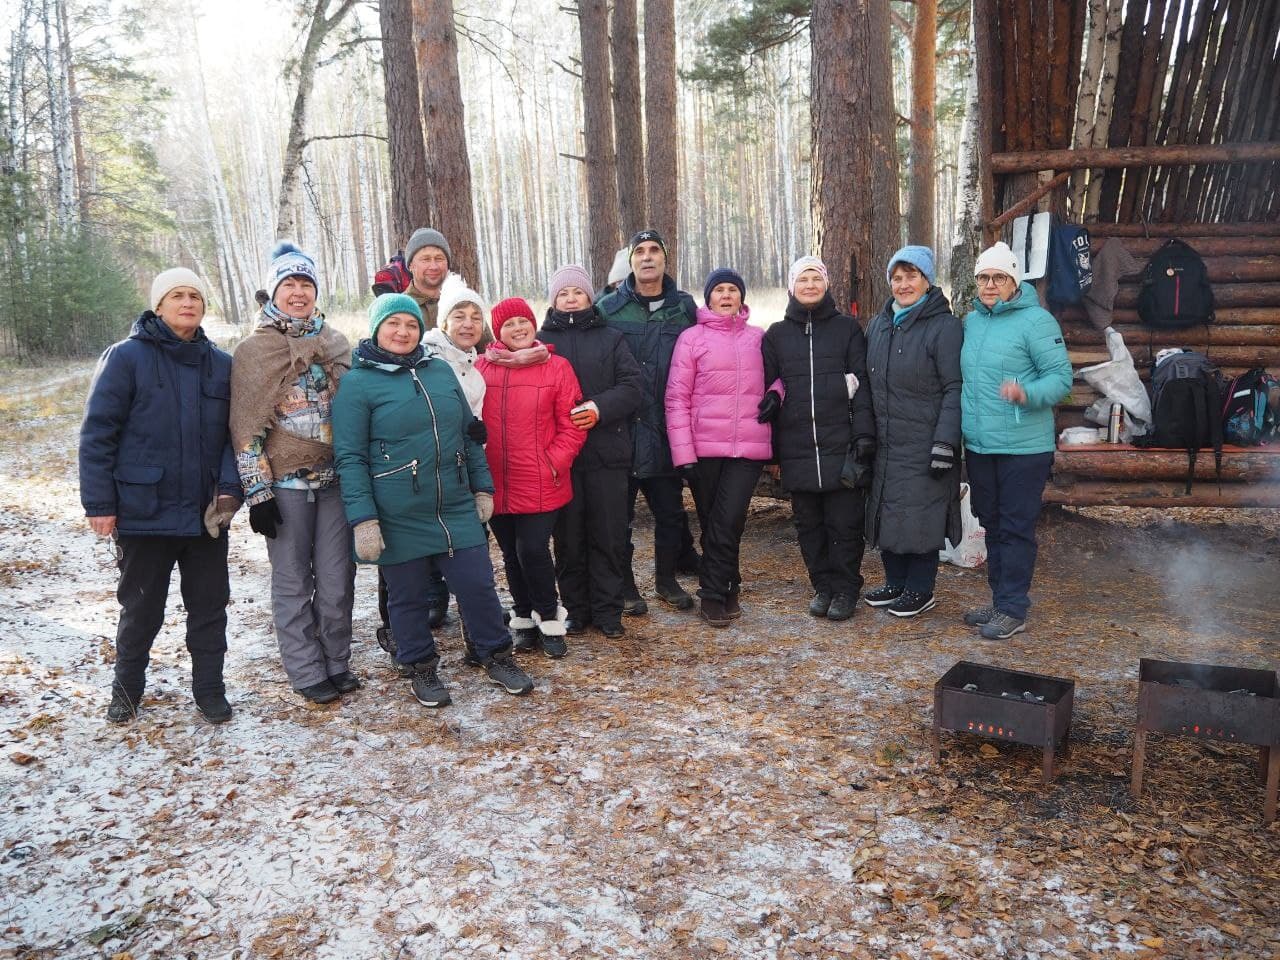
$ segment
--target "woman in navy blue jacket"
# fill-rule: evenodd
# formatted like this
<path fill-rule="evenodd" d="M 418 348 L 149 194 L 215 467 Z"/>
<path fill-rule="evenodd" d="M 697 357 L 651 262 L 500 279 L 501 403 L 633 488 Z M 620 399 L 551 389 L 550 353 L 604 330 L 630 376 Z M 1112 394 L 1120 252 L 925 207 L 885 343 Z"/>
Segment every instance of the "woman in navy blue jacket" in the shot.
<path fill-rule="evenodd" d="M 192 659 L 192 688 L 197 707 L 211 723 L 231 719 L 223 679 L 229 587 L 226 528 L 241 502 L 241 489 L 228 434 L 231 357 L 210 342 L 200 326 L 205 310 L 204 284 L 192 271 L 177 267 L 159 274 L 152 286 L 151 306 L 135 323 L 129 337 L 104 351 L 91 385 L 80 435 L 79 468 L 82 505 L 94 533 L 117 539 L 120 574 L 117 595 L 122 608 L 117 629 L 115 676 L 107 719 L 120 724 L 135 717 L 143 691 L 151 646 L 162 624 L 172 569 L 178 565 L 187 620 L 186 643 Z"/>

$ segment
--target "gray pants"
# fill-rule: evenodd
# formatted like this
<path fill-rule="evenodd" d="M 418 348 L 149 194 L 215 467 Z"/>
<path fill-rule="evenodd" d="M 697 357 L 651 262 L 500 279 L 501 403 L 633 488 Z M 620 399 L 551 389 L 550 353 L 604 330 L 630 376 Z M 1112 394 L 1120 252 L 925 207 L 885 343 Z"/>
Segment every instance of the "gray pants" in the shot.
<path fill-rule="evenodd" d="M 272 571 L 272 612 L 283 665 L 295 691 L 314 685 L 348 669 L 352 629 L 355 566 L 352 554 L 352 534 L 346 519 L 339 489 L 336 483 L 322 490 L 310 491 L 277 488 L 274 493 L 283 520 L 274 539 L 266 540 Z"/>

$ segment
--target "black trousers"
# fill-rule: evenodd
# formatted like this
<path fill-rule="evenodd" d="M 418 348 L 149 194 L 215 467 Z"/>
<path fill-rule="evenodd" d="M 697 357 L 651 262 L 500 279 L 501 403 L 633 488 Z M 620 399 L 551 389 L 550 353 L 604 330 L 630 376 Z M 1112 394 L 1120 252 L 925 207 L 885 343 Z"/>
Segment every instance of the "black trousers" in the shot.
<path fill-rule="evenodd" d="M 815 592 L 855 596 L 860 593 L 863 583 L 860 568 L 864 552 L 865 491 L 842 488 L 825 492 L 792 492 L 791 497 L 794 522 L 803 559 Z"/>
<path fill-rule="evenodd" d="M 621 625 L 628 525 L 628 472 L 626 468 L 585 470 L 574 467 L 571 471 L 573 500 L 559 511 L 554 527 L 555 569 L 561 600 L 571 618 L 582 623 L 591 622 L 601 627 Z"/>
<path fill-rule="evenodd" d="M 225 693 L 223 670 L 226 648 L 226 608 L 229 598 L 228 537 L 225 532 L 216 540 L 202 534 L 196 537 L 120 536 L 118 599 L 121 606 L 116 642 L 115 687 L 137 705 L 143 693 L 151 648 L 161 628 L 174 565 L 179 568 L 181 596 L 186 610 L 186 644 L 192 659 L 192 693 L 197 697 Z"/>
<path fill-rule="evenodd" d="M 496 514 L 491 518 L 489 526 L 502 551 L 508 587 L 513 599 L 513 615 L 526 618 L 535 610 L 542 619 L 556 619 L 558 600 L 555 569 L 551 551 L 551 537 L 558 510 L 531 514 Z"/>
<path fill-rule="evenodd" d="M 655 575 L 659 578 L 674 578 L 679 558 L 692 552 L 693 542 L 683 504 L 683 480 L 679 475 L 629 479 L 627 520 L 626 571 L 630 575 L 635 546 L 629 530 L 634 523 L 636 496 L 642 492 L 655 519 L 654 552 Z"/>
<path fill-rule="evenodd" d="M 750 502 L 763 468 L 763 462 L 738 458 L 707 458 L 696 461 L 690 480 L 700 526 L 702 555 L 699 572 L 699 596 L 704 599 L 723 600 L 741 584 L 740 547 Z"/>

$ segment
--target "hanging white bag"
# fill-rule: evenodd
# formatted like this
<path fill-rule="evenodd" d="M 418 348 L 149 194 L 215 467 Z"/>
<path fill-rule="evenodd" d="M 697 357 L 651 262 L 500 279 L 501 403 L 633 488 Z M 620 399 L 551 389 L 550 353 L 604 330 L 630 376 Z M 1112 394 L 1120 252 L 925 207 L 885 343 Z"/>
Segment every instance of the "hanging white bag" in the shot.
<path fill-rule="evenodd" d="M 986 561 L 987 551 L 985 540 L 985 531 L 974 514 L 971 507 L 970 486 L 963 482 L 960 487 L 960 504 L 962 529 L 960 543 L 953 545 L 948 538 L 944 540 L 944 548 L 938 552 L 940 560 L 959 567 L 972 568 L 980 566 Z"/>
<path fill-rule="evenodd" d="M 1123 442 L 1131 442 L 1132 438 L 1145 435 L 1152 421 L 1151 403 L 1145 387 L 1140 380 L 1132 357 L 1121 334 L 1112 327 L 1108 327 L 1105 332 L 1107 346 L 1111 359 L 1079 370 L 1078 375 L 1105 399 L 1105 407 L 1109 412 L 1110 403 L 1120 403 L 1124 406 L 1125 420 L 1121 435 Z M 1105 427 L 1107 420 L 1094 420 Z"/>

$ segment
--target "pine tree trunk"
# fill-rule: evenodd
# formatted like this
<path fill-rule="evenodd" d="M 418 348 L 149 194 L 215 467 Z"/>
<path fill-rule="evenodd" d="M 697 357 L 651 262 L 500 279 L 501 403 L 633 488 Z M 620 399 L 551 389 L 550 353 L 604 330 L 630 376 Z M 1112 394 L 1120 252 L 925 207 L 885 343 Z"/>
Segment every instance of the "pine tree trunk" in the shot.
<path fill-rule="evenodd" d="M 611 17 L 610 45 L 613 70 L 613 115 L 617 160 L 617 182 L 622 235 L 625 239 L 644 227 L 647 207 L 645 175 L 644 134 L 639 66 L 636 0 L 615 0 Z"/>
<path fill-rule="evenodd" d="M 935 243 L 936 177 L 935 164 L 935 121 L 937 0 L 916 0 L 916 10 L 912 38 L 912 52 L 910 169 L 911 185 L 909 192 L 908 233 L 911 242 L 933 247 Z"/>
<path fill-rule="evenodd" d="M 392 229 L 397 246 L 405 243 L 414 229 L 432 224 L 435 220 L 432 182 L 427 175 L 425 144 L 423 134 L 417 68 L 414 52 L 412 0 L 381 0 L 378 4 L 383 56 L 383 72 L 389 151 Z M 388 256 L 392 251 L 388 250 L 375 255 Z"/>
<path fill-rule="evenodd" d="M 582 70 L 582 88 L 584 119 L 584 148 L 588 195 L 587 213 L 588 223 L 589 272 L 597 286 L 603 286 L 619 242 L 618 203 L 619 173 L 613 147 L 613 119 L 610 89 L 608 19 L 606 0 L 580 0 L 578 7 Z"/>
<path fill-rule="evenodd" d="M 422 107 L 425 119 L 428 175 L 432 181 L 438 209 L 438 228 L 444 233 L 452 248 L 451 266 L 467 280 L 475 282 L 479 274 L 470 167 L 465 132 L 465 120 L 458 63 L 458 49 L 452 0 L 414 0 L 414 31 Z"/>
<path fill-rule="evenodd" d="M 810 28 L 812 48 L 811 111 L 813 129 L 811 206 L 818 248 L 830 272 L 832 291 L 842 310 L 850 306 L 851 278 L 858 282 L 859 309 L 877 309 L 889 295 L 882 268 L 898 245 L 900 226 L 894 111 L 883 109 L 892 99 L 888 0 L 815 0 Z"/>
<path fill-rule="evenodd" d="M 667 251 L 667 273 L 674 278 L 679 278 L 678 240 L 678 200 L 679 192 L 677 147 L 680 137 L 676 105 L 676 58 L 674 0 L 645 0 L 644 13 L 645 55 L 645 82 L 646 170 L 648 186 L 648 227 L 658 230 L 664 239 Z"/>

